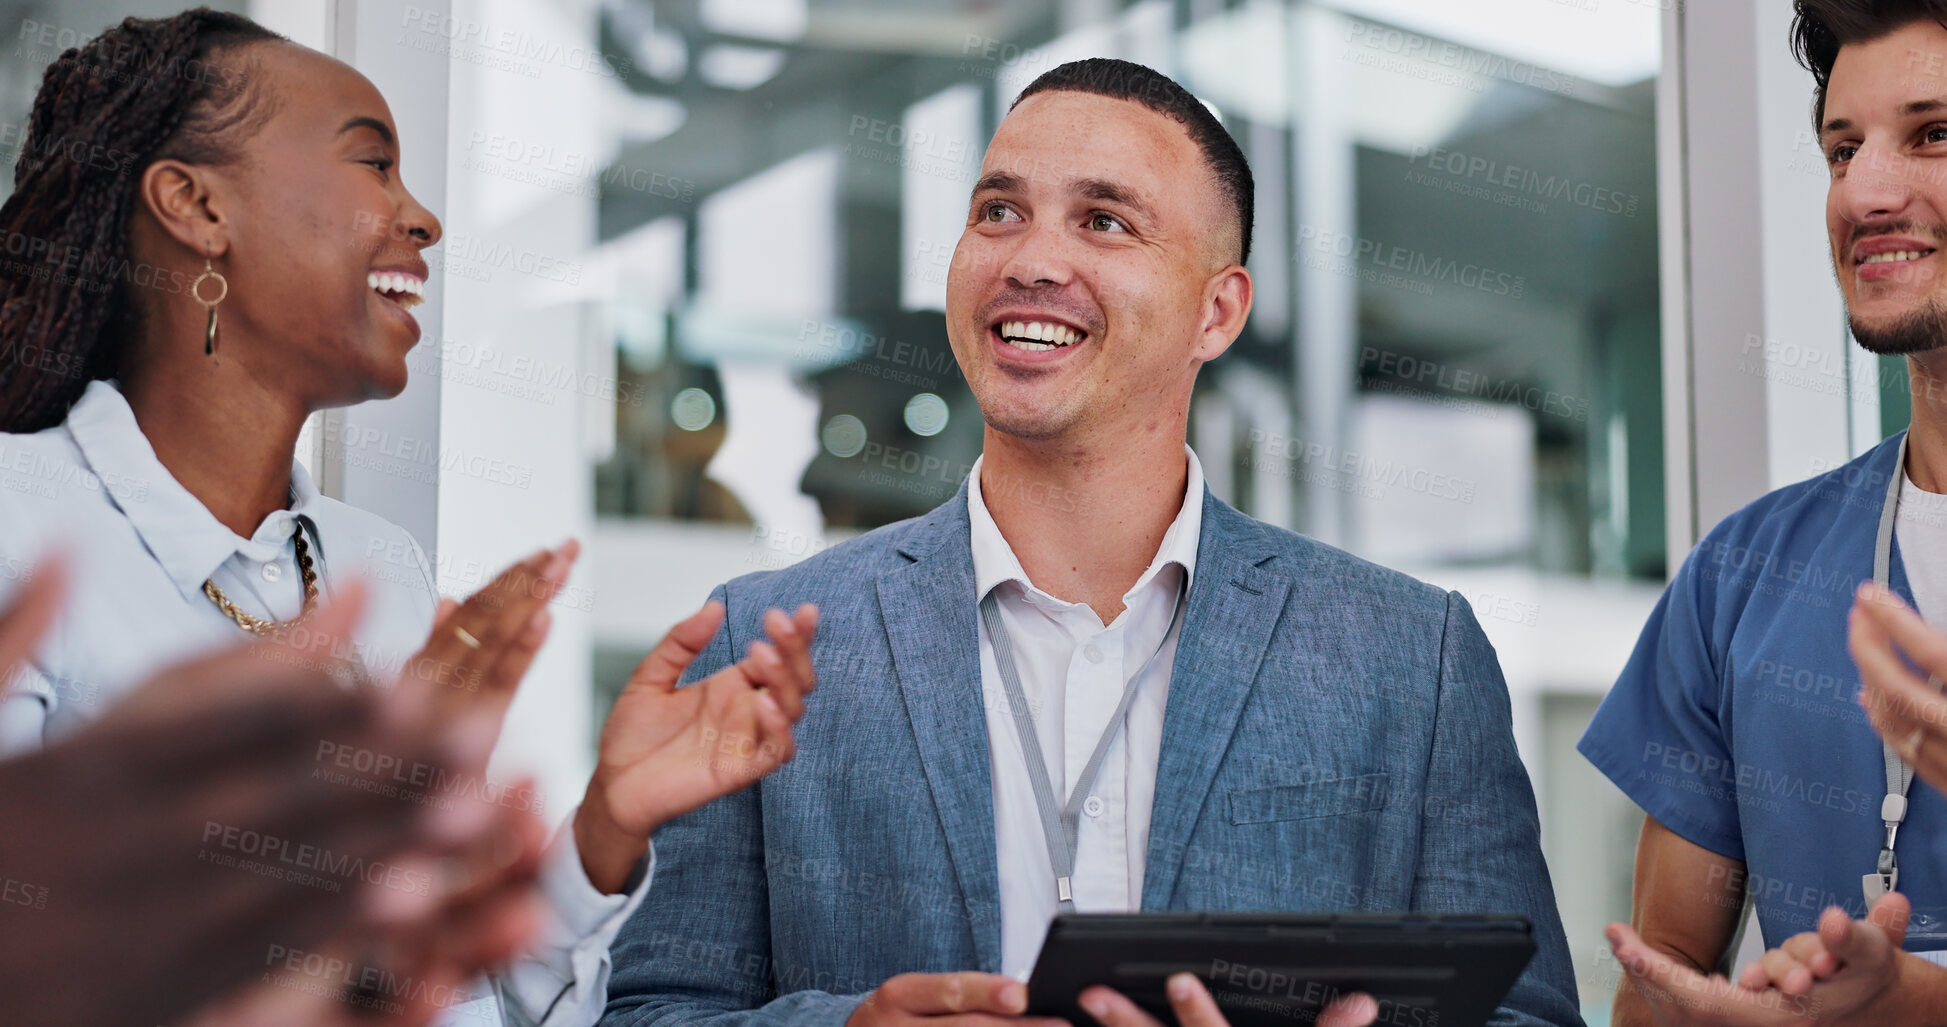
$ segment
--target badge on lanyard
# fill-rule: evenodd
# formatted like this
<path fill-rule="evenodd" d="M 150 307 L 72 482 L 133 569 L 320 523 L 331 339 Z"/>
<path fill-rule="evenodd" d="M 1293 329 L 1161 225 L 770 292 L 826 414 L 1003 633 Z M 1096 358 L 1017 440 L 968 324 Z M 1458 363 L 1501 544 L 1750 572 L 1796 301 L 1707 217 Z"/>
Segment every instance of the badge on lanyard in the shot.
<path fill-rule="evenodd" d="M 1889 743 L 1882 740 L 1883 760 L 1887 789 L 1881 808 L 1884 835 L 1875 871 L 1862 876 L 1862 888 L 1868 909 L 1888 892 L 1897 890 L 1899 874 L 1895 845 L 1898 830 L 1907 812 L 1907 797 L 1914 769 L 1898 755 Z M 1908 437 L 1902 436 L 1898 455 L 1883 504 L 1875 542 L 1873 578 L 1881 587 L 1889 587 L 1891 550 L 1896 516 L 1904 480 L 1904 460 Z M 1939 687 L 1937 678 L 1932 684 Z"/>

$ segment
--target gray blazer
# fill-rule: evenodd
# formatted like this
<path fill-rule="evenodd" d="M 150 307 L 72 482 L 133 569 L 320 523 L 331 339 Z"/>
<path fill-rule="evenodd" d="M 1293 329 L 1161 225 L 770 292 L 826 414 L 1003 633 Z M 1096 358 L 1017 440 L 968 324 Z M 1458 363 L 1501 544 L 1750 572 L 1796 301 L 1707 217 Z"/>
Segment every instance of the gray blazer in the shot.
<path fill-rule="evenodd" d="M 1511 737 L 1509 700 L 1496 657 L 1464 599 L 1304 537 L 1254 521 L 1206 493 L 1196 572 L 1169 689 L 1142 896 L 1143 910 L 1513 912 L 1532 919 L 1539 951 L 1494 1022 L 1581 1025 L 1571 965 L 1540 846 L 1533 793 Z M 797 729 L 797 758 L 757 785 L 667 825 L 656 835 L 653 891 L 616 939 L 605 1024 L 842 1024 L 863 996 L 896 973 L 999 969 L 999 887 L 966 489 L 927 516 L 883 527 L 783 570 L 741 576 L 713 593 L 729 607 L 726 626 L 692 668 L 691 679 L 728 666 L 760 632 L 764 610 L 815 601 L 824 613 L 814 655 L 819 684 Z"/>

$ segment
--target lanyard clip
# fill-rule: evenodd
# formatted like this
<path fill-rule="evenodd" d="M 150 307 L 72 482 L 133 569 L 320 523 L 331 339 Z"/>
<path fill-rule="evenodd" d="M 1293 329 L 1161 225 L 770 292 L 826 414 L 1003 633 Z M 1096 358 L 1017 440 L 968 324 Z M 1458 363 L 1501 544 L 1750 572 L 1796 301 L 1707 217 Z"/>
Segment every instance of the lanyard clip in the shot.
<path fill-rule="evenodd" d="M 1899 874 L 1897 858 L 1894 847 L 1899 821 L 1890 819 L 1884 822 L 1884 836 L 1883 843 L 1876 865 L 1876 872 L 1863 875 L 1862 883 L 1866 904 L 1869 909 L 1884 895 L 1897 889 Z"/>
<path fill-rule="evenodd" d="M 1882 894 L 1896 890 L 1899 874 L 1897 858 L 1893 848 L 1893 836 L 1897 829 L 1897 825 L 1887 825 L 1886 842 L 1880 853 L 1876 870 L 1883 887 Z"/>

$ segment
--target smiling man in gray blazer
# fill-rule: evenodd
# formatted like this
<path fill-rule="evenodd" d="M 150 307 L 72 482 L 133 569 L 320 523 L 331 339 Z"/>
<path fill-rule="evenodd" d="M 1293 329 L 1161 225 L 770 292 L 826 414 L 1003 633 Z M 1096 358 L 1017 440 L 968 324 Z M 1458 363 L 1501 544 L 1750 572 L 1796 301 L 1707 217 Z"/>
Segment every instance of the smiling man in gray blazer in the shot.
<path fill-rule="evenodd" d="M 1539 948 L 1495 1022 L 1580 1024 L 1571 969 L 1542 854 L 1532 791 L 1513 744 L 1507 691 L 1492 649 L 1463 598 L 1242 515 L 1210 495 L 1184 439 L 1197 370 L 1236 339 L 1250 310 L 1251 175 L 1236 144 L 1201 104 L 1166 77 L 1125 61 L 1091 60 L 1057 67 L 1025 90 L 990 142 L 949 277 L 946 323 L 955 354 L 986 421 L 982 456 L 959 494 L 926 516 L 873 531 L 782 571 L 744 576 L 716 590 L 729 617 L 691 675 L 727 666 L 760 631 L 763 610 L 812 601 L 825 613 L 814 658 L 821 688 L 807 700 L 795 760 L 758 784 L 666 826 L 656 837 L 656 890 L 616 940 L 605 1024 L 882 1024 L 950 1017 L 971 1025 L 1015 1018 L 1047 923 L 1059 911 L 1207 910 L 1509 912 L 1531 918 Z M 1171 989 L 1182 1024 L 1222 1024 L 1209 994 L 1181 974 Z M 1094 987 L 1081 1002 L 1111 1027 L 1153 1023 L 1120 995 Z M 1360 996 L 1330 1013 L 1338 1022 L 1409 1022 Z"/>

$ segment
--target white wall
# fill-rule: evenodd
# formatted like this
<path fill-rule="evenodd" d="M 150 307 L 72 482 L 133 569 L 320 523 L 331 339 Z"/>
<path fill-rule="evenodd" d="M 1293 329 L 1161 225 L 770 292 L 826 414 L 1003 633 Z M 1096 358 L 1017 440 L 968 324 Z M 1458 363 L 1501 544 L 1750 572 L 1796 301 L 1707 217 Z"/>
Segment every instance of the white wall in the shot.
<path fill-rule="evenodd" d="M 399 398 L 328 412 L 323 420 L 316 476 L 324 492 L 403 526 L 432 557 L 440 547 L 437 519 L 441 392 L 437 349 L 423 342 L 412 357 L 409 383 Z M 389 0 L 334 0 L 322 27 L 332 31 L 332 52 L 367 76 L 386 99 L 399 134 L 400 174 L 417 199 L 434 213 L 444 211 L 447 189 L 447 62 L 444 54 L 401 47 L 398 24 L 402 10 L 446 11 L 447 0 L 406 7 Z M 414 310 L 426 339 L 438 339 L 448 304 L 435 276 L 424 303 Z M 319 18 L 289 19 L 307 32 L 320 29 Z M 297 10 L 288 0 L 281 7 Z"/>
<path fill-rule="evenodd" d="M 1671 501 L 1692 500 L 1674 512 L 1670 551 L 1680 554 L 1726 515 L 1769 490 L 1801 479 L 1852 456 L 1856 411 L 1848 387 L 1851 360 L 1841 300 L 1829 263 L 1823 216 L 1827 177 L 1811 127 L 1812 78 L 1789 54 L 1790 6 L 1773 0 L 1714 0 L 1709 4 L 1674 5 L 1665 13 L 1671 35 L 1681 36 L 1659 96 L 1664 228 L 1666 403 L 1673 404 L 1668 460 Z M 1877 410 L 1876 392 L 1858 400 Z"/>
<path fill-rule="evenodd" d="M 401 172 L 417 198 L 442 218 L 446 238 L 427 254 L 432 271 L 425 304 L 414 310 L 425 334 L 411 357 L 411 383 L 399 398 L 327 413 L 302 452 L 327 493 L 404 525 L 427 549 L 442 594 L 464 596 L 483 586 L 498 570 L 543 546 L 592 535 L 590 435 L 587 392 L 599 393 L 604 363 L 590 354 L 612 354 L 599 306 L 586 302 L 578 285 L 594 234 L 594 198 L 567 175 L 537 179 L 531 163 L 494 161 L 489 152 L 511 140 L 596 162 L 594 120 L 558 117 L 562 109 L 587 109 L 604 83 L 570 58 L 594 52 L 593 5 L 566 1 L 544 5 L 496 0 L 256 0 L 251 12 L 293 39 L 331 51 L 366 74 L 386 97 L 401 134 Z M 497 779 L 534 773 L 551 818 L 578 800 L 590 767 L 590 591 L 585 559 L 553 610 L 553 632 L 513 705 L 491 772 Z M 541 60 L 503 59 L 491 41 L 511 39 L 540 51 Z"/>
<path fill-rule="evenodd" d="M 608 81 L 570 63 L 594 52 L 595 5 L 569 0 L 544 5 L 506 0 L 453 0 L 454 15 L 480 32 L 442 39 L 455 50 L 452 66 L 452 118 L 446 141 L 452 158 L 442 280 L 449 302 L 441 356 L 446 379 L 439 420 L 448 455 L 439 490 L 442 591 L 471 592 L 500 567 L 572 536 L 590 543 L 593 527 L 587 403 L 602 403 L 600 384 L 614 373 L 591 354 L 611 350 L 603 307 L 586 299 L 587 255 L 596 238 L 593 174 L 602 164 L 598 119 L 561 113 L 595 108 Z M 592 717 L 589 679 L 592 611 L 599 598 L 587 582 L 600 553 L 589 551 L 554 605 L 552 635 L 516 697 L 494 763 L 494 773 L 535 772 L 553 817 L 578 801 L 590 768 Z M 475 39 L 518 39 L 526 49 L 510 60 Z M 612 400 L 601 409 L 613 419 Z"/>

